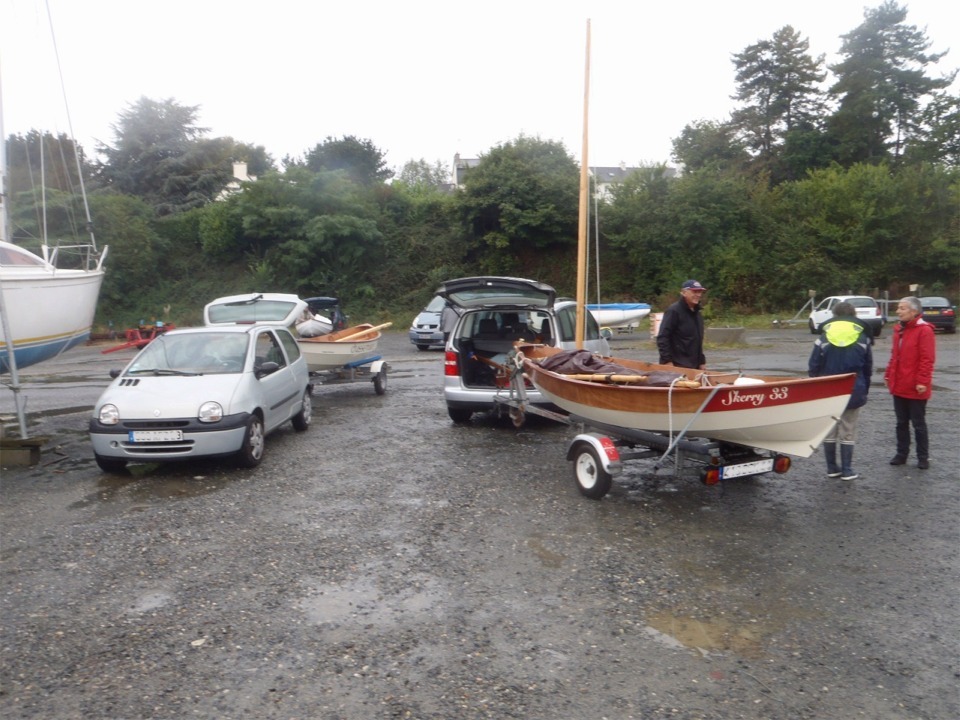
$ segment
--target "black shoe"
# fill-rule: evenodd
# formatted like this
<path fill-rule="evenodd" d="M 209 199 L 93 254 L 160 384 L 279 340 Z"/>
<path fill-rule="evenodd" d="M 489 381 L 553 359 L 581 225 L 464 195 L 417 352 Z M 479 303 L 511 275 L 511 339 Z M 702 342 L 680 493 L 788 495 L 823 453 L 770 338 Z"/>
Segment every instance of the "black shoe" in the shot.
<path fill-rule="evenodd" d="M 918 469 L 924 470 L 929 469 L 930 465 L 929 466 L 929 461 L 926 459 L 922 459 L 918 461 L 918 466 L 917 464 Z"/>
<path fill-rule="evenodd" d="M 907 459 L 905 455 L 897 454 L 890 460 L 889 464 L 895 466 L 900 465 L 904 465 Z"/>

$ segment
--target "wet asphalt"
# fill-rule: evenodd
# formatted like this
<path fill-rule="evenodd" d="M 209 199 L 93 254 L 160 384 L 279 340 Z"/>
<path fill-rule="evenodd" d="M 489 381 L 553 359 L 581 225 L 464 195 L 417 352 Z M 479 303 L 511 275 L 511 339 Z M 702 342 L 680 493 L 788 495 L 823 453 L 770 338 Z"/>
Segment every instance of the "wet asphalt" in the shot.
<path fill-rule="evenodd" d="M 893 453 L 893 410 L 880 377 L 890 352 L 887 333 L 876 342 L 876 378 L 861 418 L 854 465 L 863 477 L 850 483 L 826 478 L 822 455 L 796 460 L 790 472 L 708 486 L 635 462 L 599 503 L 579 495 L 564 454 L 574 430 L 539 418 L 516 430 L 509 421 L 477 416 L 468 427 L 450 423 L 441 397 L 442 352 L 418 352 L 400 331 L 386 335 L 379 346 L 391 367 L 386 395 L 377 395 L 368 381 L 317 387 L 312 428 L 301 435 L 287 426 L 267 438 L 267 455 L 259 468 L 244 471 L 225 461 L 136 466 L 115 477 L 97 469 L 86 435 L 87 419 L 111 369 L 132 353 L 101 354 L 106 345 L 83 347 L 21 373 L 32 435 L 48 436 L 38 466 L 2 469 L 0 498 L 0 716 L 7 718 L 610 718 L 840 718 L 952 720 L 960 716 L 960 489 L 957 421 L 960 416 L 960 340 L 938 334 L 938 363 L 930 405 L 931 470 L 887 465 Z M 710 367 L 777 373 L 804 373 L 813 336 L 795 328 L 748 332 L 746 347 L 707 348 Z M 650 338 L 639 332 L 614 338 L 614 353 L 654 359 Z M 3 389 L 0 414 L 12 415 L 12 392 Z"/>

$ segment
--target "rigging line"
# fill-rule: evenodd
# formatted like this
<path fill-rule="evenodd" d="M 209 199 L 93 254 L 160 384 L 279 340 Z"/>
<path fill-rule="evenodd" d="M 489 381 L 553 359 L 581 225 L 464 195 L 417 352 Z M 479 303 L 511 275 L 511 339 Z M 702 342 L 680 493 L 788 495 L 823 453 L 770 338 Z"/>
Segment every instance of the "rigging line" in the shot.
<path fill-rule="evenodd" d="M 49 0 L 45 0 L 48 22 L 50 29 L 52 43 L 58 71 L 70 138 L 73 147 L 77 168 L 78 176 L 90 240 L 94 253 L 97 251 L 93 228 L 92 220 L 86 195 L 79 149 L 76 144 L 65 86 L 53 22 L 49 6 Z"/>
<path fill-rule="evenodd" d="M 593 218 L 595 229 L 594 238 L 596 285 L 597 301 L 598 305 L 602 302 L 601 298 L 600 275 L 599 235 L 599 215 L 598 202 L 599 198 L 597 178 L 595 171 L 594 176 L 594 213 Z"/>

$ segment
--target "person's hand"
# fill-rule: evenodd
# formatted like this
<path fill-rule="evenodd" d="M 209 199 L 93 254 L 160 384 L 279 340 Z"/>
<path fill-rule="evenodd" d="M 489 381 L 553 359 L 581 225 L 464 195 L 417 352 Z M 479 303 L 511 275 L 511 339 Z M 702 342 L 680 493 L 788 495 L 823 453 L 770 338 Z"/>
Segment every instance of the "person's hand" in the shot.
<path fill-rule="evenodd" d="M 919 384 L 918 383 L 915 387 L 917 393 L 919 394 L 923 394 L 926 392 L 927 386 Z"/>

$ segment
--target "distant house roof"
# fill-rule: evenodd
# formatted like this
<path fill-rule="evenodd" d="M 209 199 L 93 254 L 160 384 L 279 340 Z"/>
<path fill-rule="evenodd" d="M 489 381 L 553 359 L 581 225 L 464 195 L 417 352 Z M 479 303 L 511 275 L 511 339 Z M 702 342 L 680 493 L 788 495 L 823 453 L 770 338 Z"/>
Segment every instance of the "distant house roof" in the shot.
<path fill-rule="evenodd" d="M 607 199 L 610 194 L 610 188 L 623 182 L 634 173 L 643 169 L 642 167 L 627 167 L 624 162 L 619 165 L 610 167 L 598 166 L 589 168 L 589 173 L 594 177 L 598 195 L 603 199 Z M 671 167 L 665 167 L 662 175 L 667 178 L 677 177 L 678 169 Z"/>
<path fill-rule="evenodd" d="M 453 177 L 453 185 L 458 188 L 463 186 L 466 172 L 471 168 L 478 166 L 481 163 L 479 158 L 462 159 L 458 152 L 454 157 L 452 177 Z"/>

